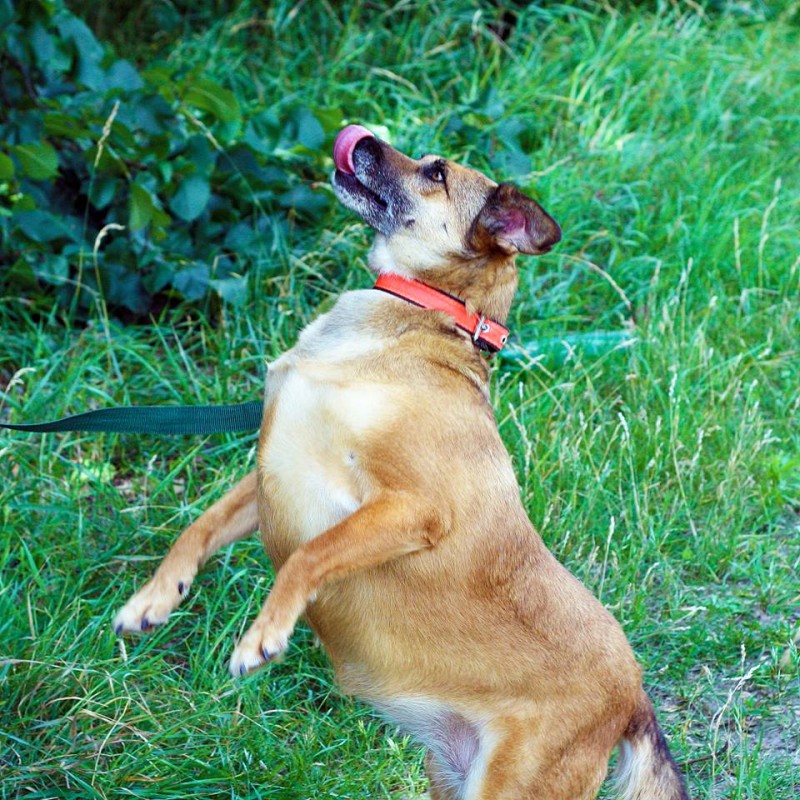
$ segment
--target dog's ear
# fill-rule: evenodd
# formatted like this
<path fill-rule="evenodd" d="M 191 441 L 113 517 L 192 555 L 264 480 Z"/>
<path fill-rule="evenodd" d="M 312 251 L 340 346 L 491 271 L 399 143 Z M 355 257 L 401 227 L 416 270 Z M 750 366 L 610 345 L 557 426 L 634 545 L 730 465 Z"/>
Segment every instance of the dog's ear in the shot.
<path fill-rule="evenodd" d="M 537 202 L 523 194 L 515 187 L 509 184 L 499 184 L 487 198 L 483 208 L 474 222 L 472 232 L 472 245 L 479 250 L 498 250 L 510 256 L 517 253 L 540 254 L 548 251 L 561 239 L 561 231 L 559 226 L 544 210 Z"/>

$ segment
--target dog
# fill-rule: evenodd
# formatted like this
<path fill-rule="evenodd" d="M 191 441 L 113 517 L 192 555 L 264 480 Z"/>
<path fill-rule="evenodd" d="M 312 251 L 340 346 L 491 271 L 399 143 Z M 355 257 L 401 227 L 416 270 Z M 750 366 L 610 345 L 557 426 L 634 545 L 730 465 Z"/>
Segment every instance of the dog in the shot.
<path fill-rule="evenodd" d="M 611 751 L 619 744 L 618 790 L 624 800 L 689 800 L 642 683 L 640 668 L 616 619 L 548 551 L 526 515 L 510 459 L 499 436 L 489 397 L 486 352 L 501 348 L 508 333 L 504 326 L 517 284 L 516 254 L 544 254 L 561 239 L 561 229 L 539 204 L 512 186 L 432 154 L 412 160 L 358 125 L 342 130 L 335 141 L 333 188 L 338 199 L 377 232 L 368 263 L 379 276 L 376 288 L 344 293 L 331 310 L 303 329 L 297 344 L 269 367 L 256 468 L 181 534 L 151 580 L 122 607 L 114 622 L 117 633 L 146 630 L 163 623 L 187 593 L 200 566 L 218 549 L 259 529 L 276 571 L 275 583 L 260 613 L 235 648 L 229 667 L 235 676 L 258 669 L 283 653 L 299 617 L 304 615 L 328 651 L 342 689 L 361 698 L 425 745 L 431 800 L 583 800 L 595 797 L 606 775 Z"/>

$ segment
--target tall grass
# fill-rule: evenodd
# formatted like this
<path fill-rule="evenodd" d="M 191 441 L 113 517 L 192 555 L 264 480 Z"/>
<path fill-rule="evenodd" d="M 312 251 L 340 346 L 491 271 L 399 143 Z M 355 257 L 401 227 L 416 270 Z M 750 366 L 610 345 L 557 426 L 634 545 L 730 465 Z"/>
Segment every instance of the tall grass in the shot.
<path fill-rule="evenodd" d="M 614 611 L 636 648 L 677 758 L 684 763 L 695 798 L 791 800 L 800 793 L 798 656 L 789 639 L 798 622 L 797 572 L 800 561 L 800 228 L 798 2 L 708 8 L 676 2 L 627 8 L 559 5 L 521 9 L 513 33 L 502 40 L 493 6 L 453 2 L 244 5 L 201 33 L 182 39 L 169 57 L 200 66 L 235 90 L 243 105 L 303 103 L 342 109 L 349 119 L 372 125 L 409 153 L 441 152 L 533 190 L 564 227 L 564 241 L 553 254 L 521 262 L 521 285 L 512 319 L 518 342 L 568 341 L 533 356 L 497 361 L 493 381 L 494 407 L 532 518 L 553 551 Z M 418 750 L 335 689 L 327 661 L 306 630 L 298 632 L 285 662 L 240 683 L 228 680 L 225 659 L 268 592 L 271 571 L 257 541 L 221 553 L 199 576 L 189 600 L 164 629 L 139 640 L 117 640 L 109 627 L 113 612 L 148 575 L 177 533 L 254 464 L 254 438 L 167 439 L 73 434 L 51 439 L 2 434 L 0 645 L 0 796 L 9 798 L 228 797 L 242 798 L 413 797 L 425 791 Z M 6 298 L 0 309 L 4 417 L 38 419 L 115 403 L 231 402 L 259 397 L 267 361 L 288 347 L 318 308 L 346 288 L 366 285 L 367 230 L 342 210 L 333 210 L 313 229 L 270 241 L 258 254 L 251 301 L 213 321 L 194 311 L 137 328 L 120 327 L 100 312 L 84 330 L 64 330 L 55 319 L 30 318 L 23 298 Z M 593 348 L 596 341 L 627 334 L 622 346 Z"/>

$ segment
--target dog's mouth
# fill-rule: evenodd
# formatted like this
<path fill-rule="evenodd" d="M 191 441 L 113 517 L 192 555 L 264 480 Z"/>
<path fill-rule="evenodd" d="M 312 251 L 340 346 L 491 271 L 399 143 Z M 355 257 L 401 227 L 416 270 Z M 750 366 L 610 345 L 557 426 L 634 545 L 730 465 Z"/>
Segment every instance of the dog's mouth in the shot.
<path fill-rule="evenodd" d="M 341 201 L 353 210 L 358 211 L 358 207 L 354 209 L 349 201 L 365 201 L 376 206 L 383 211 L 388 210 L 388 202 L 362 182 L 358 178 L 355 174 L 348 174 L 338 170 L 334 176 L 334 186 Z"/>
<path fill-rule="evenodd" d="M 394 227 L 393 221 L 396 215 L 398 194 L 396 184 L 385 173 L 382 162 L 382 143 L 367 129 L 358 125 L 350 125 L 341 130 L 334 143 L 333 156 L 336 170 L 331 180 L 336 194 L 342 204 L 359 215 L 368 224 L 380 232 L 388 235 Z"/>

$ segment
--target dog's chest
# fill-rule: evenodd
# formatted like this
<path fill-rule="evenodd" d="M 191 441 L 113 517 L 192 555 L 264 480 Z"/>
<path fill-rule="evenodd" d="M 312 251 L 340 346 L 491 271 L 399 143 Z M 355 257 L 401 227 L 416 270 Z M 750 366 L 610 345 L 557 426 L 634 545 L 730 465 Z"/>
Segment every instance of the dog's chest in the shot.
<path fill-rule="evenodd" d="M 359 369 L 362 359 L 380 352 L 382 343 L 353 329 L 361 318 L 335 309 L 304 331 L 297 346 L 274 363 L 269 370 L 265 416 L 267 422 L 262 433 L 258 462 L 264 493 L 268 498 L 271 533 L 293 547 L 318 535 L 355 511 L 368 491 L 361 463 L 365 441 L 386 423 L 392 408 L 389 387 L 372 380 Z"/>

